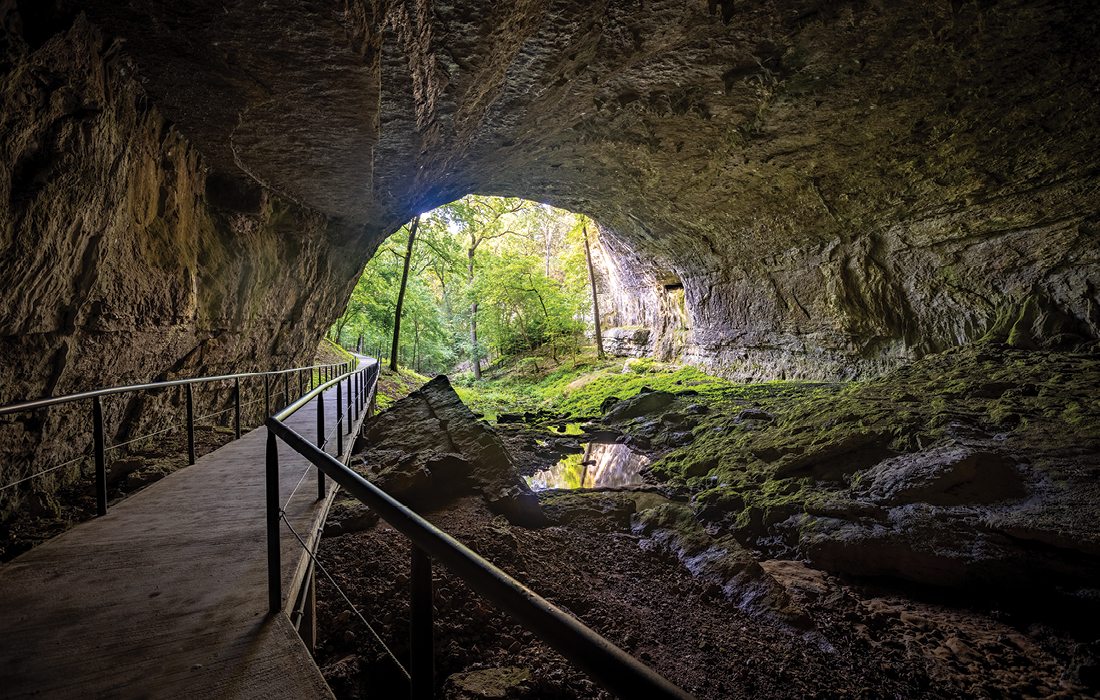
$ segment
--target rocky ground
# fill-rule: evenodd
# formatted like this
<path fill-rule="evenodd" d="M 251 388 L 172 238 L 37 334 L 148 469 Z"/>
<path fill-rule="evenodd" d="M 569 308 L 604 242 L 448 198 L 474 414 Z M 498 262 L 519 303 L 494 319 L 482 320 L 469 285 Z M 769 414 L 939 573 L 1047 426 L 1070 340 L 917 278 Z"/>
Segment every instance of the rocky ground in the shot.
<path fill-rule="evenodd" d="M 584 428 L 616 435 L 655 457 L 646 490 L 544 492 L 534 501 L 517 474 L 539 468 L 586 437 L 542 435 L 550 416 L 527 416 L 536 426 L 505 422 L 496 431 L 467 413 L 441 380 L 393 407 L 371 425 L 357 468 L 395 487 L 433 522 L 698 697 L 1089 697 L 1100 689 L 1100 644 L 1088 621 L 1096 618 L 1096 498 L 1099 361 L 1089 353 L 1028 353 L 988 346 L 928 358 L 875 382 L 841 386 L 759 385 L 718 400 L 663 391 L 607 400 L 600 419 Z M 449 572 L 437 569 L 437 672 L 450 697 L 601 697 L 586 677 L 468 591 Z M 361 508 L 339 503 L 321 546 L 324 563 L 399 659 L 406 653 L 408 551 L 402 538 Z M 319 662 L 339 697 L 391 697 L 403 683 L 368 631 L 324 581 L 321 588 Z M 401 439 L 419 435 L 415 449 L 401 450 Z"/>

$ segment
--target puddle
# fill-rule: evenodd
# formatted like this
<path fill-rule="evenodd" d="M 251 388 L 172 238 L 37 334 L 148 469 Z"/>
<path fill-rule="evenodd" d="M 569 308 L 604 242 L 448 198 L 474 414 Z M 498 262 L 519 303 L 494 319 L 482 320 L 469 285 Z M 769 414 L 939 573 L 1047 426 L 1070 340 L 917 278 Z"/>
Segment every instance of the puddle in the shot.
<path fill-rule="evenodd" d="M 568 455 L 552 468 L 538 472 L 526 479 L 528 484 L 533 490 L 620 487 L 643 484 L 640 471 L 650 463 L 649 458 L 633 451 L 624 444 L 593 443 L 583 445 L 584 453 Z"/>
<path fill-rule="evenodd" d="M 548 426 L 549 431 L 558 435 L 564 435 L 575 436 L 585 434 L 580 423 L 567 423 Z"/>

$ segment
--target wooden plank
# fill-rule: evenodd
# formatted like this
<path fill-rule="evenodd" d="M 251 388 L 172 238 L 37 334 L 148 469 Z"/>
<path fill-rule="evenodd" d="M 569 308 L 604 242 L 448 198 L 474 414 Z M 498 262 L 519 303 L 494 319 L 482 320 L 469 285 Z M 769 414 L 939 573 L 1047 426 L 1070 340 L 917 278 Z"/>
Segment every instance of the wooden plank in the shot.
<path fill-rule="evenodd" d="M 331 698 L 331 693 L 286 615 L 267 616 L 264 472 L 266 430 L 260 427 L 110 508 L 108 515 L 83 524 L 0 567 L 0 696 L 75 698 L 125 696 L 188 698 Z M 315 469 L 280 443 L 280 492 L 288 520 L 304 538 L 319 529 L 329 501 L 318 501 Z M 289 594 L 296 574 L 304 570 L 306 555 L 284 526 L 282 542 L 284 591 Z M 294 415 L 288 423 L 307 437 L 316 435 L 315 402 Z M 334 426 L 336 391 L 325 392 L 326 415 Z"/>

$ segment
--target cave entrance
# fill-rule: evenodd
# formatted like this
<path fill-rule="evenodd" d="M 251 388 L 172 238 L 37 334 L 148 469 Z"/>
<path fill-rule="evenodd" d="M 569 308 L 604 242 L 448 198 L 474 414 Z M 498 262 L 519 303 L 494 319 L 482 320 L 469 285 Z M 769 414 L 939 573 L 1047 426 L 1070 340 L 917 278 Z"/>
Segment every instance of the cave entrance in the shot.
<path fill-rule="evenodd" d="M 355 285 L 346 308 L 329 331 L 335 341 L 383 359 L 393 369 L 410 370 L 420 374 L 467 373 L 477 380 L 490 363 L 514 359 L 517 372 L 591 353 L 595 350 L 595 316 L 592 290 L 598 279 L 599 228 L 589 217 L 526 199 L 471 194 L 412 218 L 379 246 Z"/>

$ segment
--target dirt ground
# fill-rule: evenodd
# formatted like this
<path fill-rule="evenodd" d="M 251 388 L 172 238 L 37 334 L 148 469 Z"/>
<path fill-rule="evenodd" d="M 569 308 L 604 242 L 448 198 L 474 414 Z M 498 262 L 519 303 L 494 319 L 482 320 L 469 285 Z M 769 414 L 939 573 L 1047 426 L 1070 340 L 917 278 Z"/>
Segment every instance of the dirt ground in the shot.
<path fill-rule="evenodd" d="M 761 565 L 785 586 L 811 622 L 797 627 L 765 614 L 749 615 L 725 598 L 718 587 L 696 580 L 678 560 L 649 551 L 641 537 L 598 518 L 534 530 L 513 526 L 488 512 L 477 497 L 468 497 L 425 517 L 699 698 L 909 698 L 1088 697 L 1086 686 L 1095 650 L 1039 623 L 1015 621 L 995 612 L 969 611 L 849 584 L 797 562 L 765 561 Z M 445 569 L 435 567 L 437 683 L 441 689 L 451 674 L 488 668 L 519 667 L 528 678 L 498 697 L 557 698 L 610 698 L 562 658 L 477 597 Z M 370 623 L 404 663 L 407 655 L 409 549 L 404 539 L 382 522 L 366 530 L 323 539 L 321 560 Z M 386 698 L 403 696 L 406 686 L 395 665 L 326 580 L 319 588 L 319 665 L 339 698 Z M 447 697 L 494 697 L 459 693 L 449 685 Z"/>

